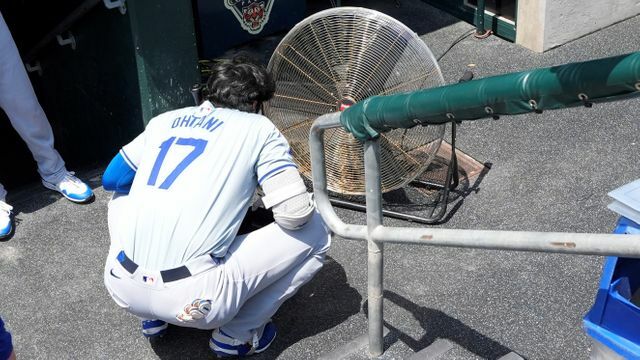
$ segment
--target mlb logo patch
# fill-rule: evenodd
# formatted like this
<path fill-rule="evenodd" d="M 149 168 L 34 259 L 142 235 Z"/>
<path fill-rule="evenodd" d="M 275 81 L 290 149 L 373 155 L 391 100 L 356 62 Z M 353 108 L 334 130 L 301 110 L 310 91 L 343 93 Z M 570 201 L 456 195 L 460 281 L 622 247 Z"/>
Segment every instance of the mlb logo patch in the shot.
<path fill-rule="evenodd" d="M 226 8 L 232 11 L 243 29 L 252 34 L 257 34 L 261 32 L 268 21 L 274 0 L 225 0 L 224 4 Z"/>
<path fill-rule="evenodd" d="M 142 278 L 143 282 L 149 285 L 153 285 L 155 282 L 155 278 L 151 276 L 143 275 Z"/>
<path fill-rule="evenodd" d="M 212 105 L 204 104 L 200 106 L 199 106 L 195 113 L 195 115 L 201 117 L 211 114 L 213 111 Z"/>

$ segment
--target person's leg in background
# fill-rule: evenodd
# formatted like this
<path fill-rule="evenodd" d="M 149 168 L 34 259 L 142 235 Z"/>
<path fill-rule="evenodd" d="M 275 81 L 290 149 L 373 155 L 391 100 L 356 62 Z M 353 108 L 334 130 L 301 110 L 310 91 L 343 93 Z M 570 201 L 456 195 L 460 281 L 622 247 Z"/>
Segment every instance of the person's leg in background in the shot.
<path fill-rule="evenodd" d="M 47 177 L 54 181 L 56 176 L 60 177 L 65 168 L 64 161 L 53 146 L 53 135 L 51 127 L 37 99 L 23 65 L 16 46 L 4 20 L 0 13 L 0 106 L 6 113 L 12 125 L 26 143 L 38 164 L 38 170 L 43 178 Z"/>
<path fill-rule="evenodd" d="M 0 13 L 0 106 L 6 113 L 12 125 L 27 145 L 38 165 L 38 171 L 41 176 L 46 187 L 60 192 L 71 201 L 82 202 L 89 200 L 93 195 L 91 189 L 66 169 L 64 161 L 54 147 L 54 139 L 52 129 L 44 112 L 38 101 L 13 39 L 3 18 Z"/>
<path fill-rule="evenodd" d="M 7 193 L 2 184 L 0 182 L 0 240 L 10 235 L 12 230 L 13 225 L 11 216 L 12 214 L 11 212 L 13 208 L 5 202 L 5 198 Z"/>

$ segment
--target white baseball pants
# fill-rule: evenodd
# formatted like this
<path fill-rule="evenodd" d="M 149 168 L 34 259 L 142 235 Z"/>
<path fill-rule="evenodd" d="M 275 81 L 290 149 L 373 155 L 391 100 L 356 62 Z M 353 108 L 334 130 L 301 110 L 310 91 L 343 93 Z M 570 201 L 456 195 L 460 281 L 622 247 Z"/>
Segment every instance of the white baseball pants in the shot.
<path fill-rule="evenodd" d="M 131 274 L 116 258 L 120 250 L 116 239 L 112 239 L 111 247 L 105 267 L 104 280 L 107 289 L 118 305 L 143 319 L 159 319 L 175 325 L 203 329 L 222 328 L 225 333 L 241 341 L 250 341 L 253 332 L 262 326 L 273 316 L 284 301 L 292 296 L 320 270 L 330 245 L 330 234 L 319 214 L 315 213 L 308 224 L 300 230 L 294 231 L 283 229 L 275 223 L 236 238 L 224 258 L 213 259 L 207 255 L 186 263 L 193 276 L 167 283 L 163 282 L 159 271 L 148 271 L 138 268 Z M 202 318 L 189 321 L 176 319 L 184 308 L 198 299 L 211 301 L 211 311 Z"/>
<path fill-rule="evenodd" d="M 58 182 L 66 171 L 64 161 L 53 146 L 54 142 L 53 132 L 46 116 L 36 97 L 14 41 L 0 12 L 0 107 L 7 115 L 12 125 L 27 145 L 38 165 L 38 171 L 42 178 L 51 182 Z M 6 193 L 4 187 L 0 183 L 0 200 L 4 200 Z"/>

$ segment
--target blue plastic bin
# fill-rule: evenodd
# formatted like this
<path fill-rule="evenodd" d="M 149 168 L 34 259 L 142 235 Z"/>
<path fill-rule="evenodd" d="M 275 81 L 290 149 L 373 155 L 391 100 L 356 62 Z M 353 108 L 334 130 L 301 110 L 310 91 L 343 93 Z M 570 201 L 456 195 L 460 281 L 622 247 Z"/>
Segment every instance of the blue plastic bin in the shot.
<path fill-rule="evenodd" d="M 612 257 L 607 257 L 604 266 L 594 305 L 584 318 L 583 323 L 586 333 L 596 341 L 595 346 L 596 353 L 611 354 L 605 358 L 617 355 L 625 359 L 640 359 L 640 307 L 632 302 L 632 297 L 640 287 L 640 259 Z M 640 234 L 640 225 L 621 216 L 614 232 L 618 234 Z M 600 344 L 605 345 L 608 349 L 598 348 Z"/>

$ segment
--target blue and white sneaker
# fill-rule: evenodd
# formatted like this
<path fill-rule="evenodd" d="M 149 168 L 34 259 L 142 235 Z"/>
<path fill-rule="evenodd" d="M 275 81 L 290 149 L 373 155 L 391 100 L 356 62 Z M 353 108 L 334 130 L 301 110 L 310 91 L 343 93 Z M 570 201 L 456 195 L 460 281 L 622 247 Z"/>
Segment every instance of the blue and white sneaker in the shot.
<path fill-rule="evenodd" d="M 209 347 L 218 357 L 241 356 L 247 356 L 265 351 L 271 344 L 274 340 L 277 334 L 276 328 L 271 320 L 264 325 L 259 338 L 259 331 L 256 331 L 251 342 L 242 342 L 228 335 L 219 329 L 215 329 L 209 342 Z"/>
<path fill-rule="evenodd" d="M 1 200 L 0 201 L 0 239 L 8 237 L 11 233 L 13 229 L 12 214 L 12 206 Z"/>
<path fill-rule="evenodd" d="M 142 332 L 145 337 L 150 338 L 160 337 L 166 333 L 168 325 L 165 321 L 159 320 L 142 320 Z"/>
<path fill-rule="evenodd" d="M 86 202 L 92 199 L 94 195 L 90 187 L 81 180 L 76 177 L 74 172 L 67 172 L 62 180 L 57 183 L 52 183 L 43 179 L 42 182 L 45 187 L 52 190 L 60 192 L 64 197 L 73 202 L 80 203 Z"/>

